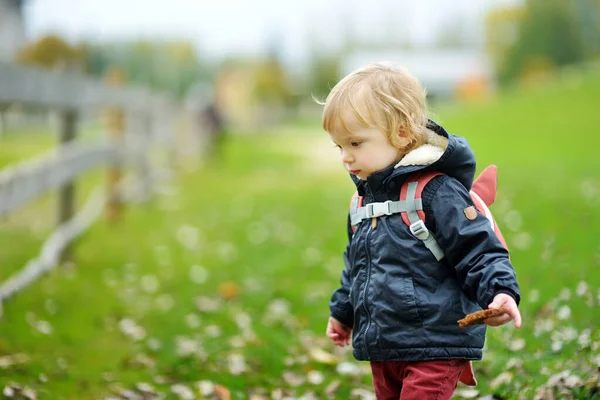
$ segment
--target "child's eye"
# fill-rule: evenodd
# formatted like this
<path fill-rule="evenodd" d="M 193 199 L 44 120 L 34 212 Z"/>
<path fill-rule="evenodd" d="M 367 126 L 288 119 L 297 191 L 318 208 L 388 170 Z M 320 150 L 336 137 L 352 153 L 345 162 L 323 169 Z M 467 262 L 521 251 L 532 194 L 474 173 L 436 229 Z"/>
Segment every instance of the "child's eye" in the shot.
<path fill-rule="evenodd" d="M 351 146 L 354 147 L 358 147 L 363 143 L 361 142 L 351 142 Z"/>

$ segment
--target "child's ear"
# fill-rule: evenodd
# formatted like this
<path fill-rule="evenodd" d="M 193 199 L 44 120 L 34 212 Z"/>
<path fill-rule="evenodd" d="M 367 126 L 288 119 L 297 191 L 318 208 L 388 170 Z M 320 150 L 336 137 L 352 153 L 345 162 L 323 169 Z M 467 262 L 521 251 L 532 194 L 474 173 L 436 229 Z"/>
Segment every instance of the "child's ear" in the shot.
<path fill-rule="evenodd" d="M 409 137 L 408 133 L 405 129 L 401 127 L 396 133 L 392 135 L 391 140 L 392 145 L 397 148 L 400 149 L 404 149 L 410 145 L 412 141 Z"/>

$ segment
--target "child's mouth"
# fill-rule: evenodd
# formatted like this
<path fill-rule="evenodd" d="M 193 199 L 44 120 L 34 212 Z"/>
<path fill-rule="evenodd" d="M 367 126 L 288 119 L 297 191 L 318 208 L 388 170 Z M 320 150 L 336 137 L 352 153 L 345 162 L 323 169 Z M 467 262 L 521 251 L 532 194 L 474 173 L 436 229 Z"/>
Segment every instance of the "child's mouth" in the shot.
<path fill-rule="evenodd" d="M 354 175 L 358 175 L 359 174 L 361 170 L 350 170 L 350 173 Z"/>

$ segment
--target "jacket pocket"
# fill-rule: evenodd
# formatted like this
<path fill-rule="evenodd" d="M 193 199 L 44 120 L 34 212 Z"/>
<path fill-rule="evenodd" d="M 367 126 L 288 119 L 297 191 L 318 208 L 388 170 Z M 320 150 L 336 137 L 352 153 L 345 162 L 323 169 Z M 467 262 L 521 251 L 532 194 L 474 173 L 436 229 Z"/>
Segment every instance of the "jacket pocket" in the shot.
<path fill-rule="evenodd" d="M 377 322 L 380 332 L 379 342 L 381 347 L 386 349 L 399 348 L 423 347 L 422 328 L 423 323 L 417 305 L 414 283 L 411 277 L 393 278 L 384 292 L 382 291 L 380 299 L 377 305 L 379 308 Z"/>
<path fill-rule="evenodd" d="M 396 306 L 398 311 L 398 314 L 402 321 L 407 323 L 422 325 L 422 319 L 418 309 L 416 293 L 413 279 L 409 277 L 400 279 Z"/>

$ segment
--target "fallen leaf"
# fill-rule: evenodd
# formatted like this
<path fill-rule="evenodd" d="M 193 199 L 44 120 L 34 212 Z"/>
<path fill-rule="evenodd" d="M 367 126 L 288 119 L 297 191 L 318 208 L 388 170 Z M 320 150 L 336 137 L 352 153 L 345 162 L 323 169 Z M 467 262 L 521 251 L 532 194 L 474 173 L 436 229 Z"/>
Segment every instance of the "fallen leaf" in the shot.
<path fill-rule="evenodd" d="M 351 375 L 355 376 L 360 374 L 361 372 L 361 367 L 358 365 L 354 363 L 348 362 L 341 362 L 341 363 L 337 365 L 336 370 L 340 375 Z"/>
<path fill-rule="evenodd" d="M 462 388 L 455 390 L 454 395 L 466 399 L 471 399 L 475 398 L 479 395 L 479 391 L 474 389 L 467 389 Z"/>
<path fill-rule="evenodd" d="M 200 296 L 195 299 L 196 306 L 199 311 L 206 312 L 212 312 L 217 311 L 221 304 L 221 299 L 212 298 L 204 296 Z"/>
<path fill-rule="evenodd" d="M 341 383 L 339 380 L 334 380 L 326 387 L 325 392 L 326 395 L 331 398 L 331 397 L 335 395 L 335 394 L 339 388 Z"/>
<path fill-rule="evenodd" d="M 502 373 L 495 378 L 490 382 L 490 386 L 492 390 L 496 390 L 499 387 L 506 384 L 511 382 L 512 381 L 514 377 L 512 373 L 506 371 Z"/>
<path fill-rule="evenodd" d="M 375 394 L 372 392 L 366 389 L 360 388 L 356 388 L 351 390 L 351 396 L 360 398 L 362 400 L 376 400 Z"/>
<path fill-rule="evenodd" d="M 212 382 L 207 380 L 203 380 L 196 383 L 196 387 L 199 392 L 202 396 L 208 396 L 213 394 L 215 390 L 215 384 Z"/>
<path fill-rule="evenodd" d="M 229 370 L 232 375 L 239 375 L 248 370 L 247 364 L 245 359 L 243 355 L 238 353 L 228 355 L 228 362 Z"/>
<path fill-rule="evenodd" d="M 156 389 L 151 385 L 151 384 L 143 382 L 142 382 L 135 384 L 136 390 L 144 394 L 156 395 L 157 393 Z"/>
<path fill-rule="evenodd" d="M 526 343 L 525 339 L 521 338 L 517 338 L 508 343 L 508 346 L 509 350 L 514 351 L 519 351 L 523 349 L 525 347 Z"/>
<path fill-rule="evenodd" d="M 310 357 L 315 361 L 320 363 L 333 365 L 339 362 L 338 358 L 332 354 L 320 348 L 310 348 L 309 353 Z"/>
<path fill-rule="evenodd" d="M 235 282 L 231 281 L 225 281 L 220 284 L 218 288 L 218 291 L 221 297 L 225 299 L 233 299 L 238 297 L 240 293 L 240 289 L 239 285 Z"/>
<path fill-rule="evenodd" d="M 231 395 L 230 390 L 226 387 L 222 385 L 219 384 L 215 386 L 215 388 L 214 392 L 218 399 L 221 400 L 231 400 Z"/>
<path fill-rule="evenodd" d="M 6 369 L 14 365 L 26 363 L 30 361 L 30 357 L 27 355 L 23 353 L 18 353 L 14 354 L 0 357 L 0 368 L 5 369 Z"/>
<path fill-rule="evenodd" d="M 196 397 L 192 390 L 187 386 L 183 384 L 179 383 L 172 386 L 171 387 L 171 391 L 179 397 L 179 399 L 184 400 L 194 400 Z"/>
<path fill-rule="evenodd" d="M 324 378 L 323 374 L 319 371 L 318 371 L 313 370 L 308 372 L 307 377 L 307 381 L 312 384 L 314 385 L 318 385 L 324 382 Z"/>
<path fill-rule="evenodd" d="M 290 371 L 287 371 L 283 373 L 283 378 L 285 382 L 289 385 L 293 387 L 295 387 L 299 386 L 305 382 L 305 378 L 295 373 Z"/>

